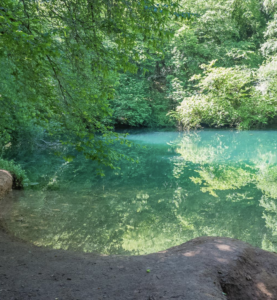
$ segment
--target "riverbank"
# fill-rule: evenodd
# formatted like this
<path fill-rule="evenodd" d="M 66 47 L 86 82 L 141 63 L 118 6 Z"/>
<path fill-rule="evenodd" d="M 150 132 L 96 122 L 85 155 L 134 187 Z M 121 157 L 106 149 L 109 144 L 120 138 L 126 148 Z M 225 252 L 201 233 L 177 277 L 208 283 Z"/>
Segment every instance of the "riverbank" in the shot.
<path fill-rule="evenodd" d="M 88 253 L 59 250 L 54 250 L 44 247 L 38 247 L 15 237 L 6 230 L 4 216 L 10 207 L 7 202 L 2 203 L 0 214 L 0 300 L 23 300 L 27 299 L 40 300 L 68 300 L 107 299 L 122 300 L 126 299 L 143 300 L 171 299 L 200 300 L 219 299 L 238 300 L 277 300 L 277 255 L 251 246 L 244 242 L 235 239 L 214 237 L 201 237 L 164 251 L 147 255 L 135 256 L 105 256 Z"/>
<path fill-rule="evenodd" d="M 113 299 L 142 299 L 149 300 L 166 299 L 207 300 L 211 299 L 270 300 L 277 299 L 277 255 L 251 246 L 241 241 L 227 238 L 205 237 L 198 238 L 176 247 L 161 252 L 143 256 L 103 256 L 37 247 L 10 236 L 2 227 L 0 231 L 0 299 L 5 300 L 11 299 L 15 300 L 36 299 L 42 300 Z"/>

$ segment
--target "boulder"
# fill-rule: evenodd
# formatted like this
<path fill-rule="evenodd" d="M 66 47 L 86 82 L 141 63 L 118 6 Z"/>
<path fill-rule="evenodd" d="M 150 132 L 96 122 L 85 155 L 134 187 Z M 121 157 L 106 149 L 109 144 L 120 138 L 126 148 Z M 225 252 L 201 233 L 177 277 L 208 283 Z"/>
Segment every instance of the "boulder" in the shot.
<path fill-rule="evenodd" d="M 0 198 L 2 197 L 8 192 L 12 189 L 13 179 L 12 175 L 9 172 L 5 170 L 0 170 Z"/>

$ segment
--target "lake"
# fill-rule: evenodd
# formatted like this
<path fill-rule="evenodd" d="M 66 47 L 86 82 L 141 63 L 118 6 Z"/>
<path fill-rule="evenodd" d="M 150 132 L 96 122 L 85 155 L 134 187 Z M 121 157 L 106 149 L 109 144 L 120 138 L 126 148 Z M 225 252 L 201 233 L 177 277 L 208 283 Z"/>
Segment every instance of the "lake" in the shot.
<path fill-rule="evenodd" d="M 277 130 L 238 131 L 234 130 L 205 130 L 191 132 L 163 131 L 146 131 L 140 130 L 130 131 L 128 138 L 134 145 L 123 152 L 139 162 L 121 161 L 117 170 L 105 169 L 105 177 L 98 177 L 95 172 L 97 165 L 93 162 L 87 160 L 79 153 L 71 163 L 66 162 L 60 157 L 54 155 L 55 149 L 45 149 L 23 152 L 14 157 L 27 172 L 32 186 L 24 191 L 13 191 L 10 196 L 0 202 L 5 227 L 12 234 L 36 245 L 54 248 L 97 253 L 102 254 L 139 255 L 163 250 L 200 236 L 222 236 L 240 239 L 260 248 L 271 251 L 277 251 Z"/>

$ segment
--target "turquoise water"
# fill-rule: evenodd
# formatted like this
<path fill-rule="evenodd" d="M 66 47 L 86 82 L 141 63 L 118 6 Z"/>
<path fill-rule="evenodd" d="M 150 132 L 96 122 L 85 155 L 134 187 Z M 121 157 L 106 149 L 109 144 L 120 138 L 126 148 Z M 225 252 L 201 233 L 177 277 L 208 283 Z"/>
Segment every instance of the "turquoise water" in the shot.
<path fill-rule="evenodd" d="M 237 238 L 264 249 L 272 251 L 277 251 L 277 130 L 261 131 L 203 130 L 191 132 L 155 132 L 133 131 L 128 138 L 135 143 L 133 147 L 124 150 L 127 155 L 139 160 L 138 164 L 125 161 L 120 164 L 121 170 L 106 170 L 106 176 L 102 178 L 95 176 L 96 164 L 79 156 L 72 162 L 68 163 L 53 154 L 56 149 L 22 153 L 15 158 L 21 162 L 31 178 L 32 188 L 24 191 L 13 191 L 12 196 L 1 202 L 6 227 L 12 234 L 40 246 L 47 246 L 57 249 L 65 249 L 106 254 L 138 255 L 163 250 L 200 236 L 223 236 Z"/>

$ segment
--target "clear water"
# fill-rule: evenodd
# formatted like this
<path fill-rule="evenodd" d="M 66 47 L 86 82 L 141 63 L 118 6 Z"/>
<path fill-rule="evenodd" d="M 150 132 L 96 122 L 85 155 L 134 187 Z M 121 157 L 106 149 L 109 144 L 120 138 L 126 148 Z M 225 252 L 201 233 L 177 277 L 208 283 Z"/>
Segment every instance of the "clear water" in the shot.
<path fill-rule="evenodd" d="M 40 246 L 47 246 L 57 249 L 67 249 L 105 254 L 137 255 L 163 250 L 200 236 L 223 236 L 241 239 L 253 245 L 272 251 L 277 251 L 277 130 L 258 131 L 204 130 L 187 133 L 183 132 L 151 132 L 135 131 L 129 137 L 135 145 L 124 152 L 130 156 L 139 160 L 139 164 L 123 161 L 120 166 L 122 170 L 106 170 L 106 176 L 102 178 L 95 176 L 96 163 L 85 160 L 80 154 L 72 163 L 66 163 L 49 150 L 32 153 L 22 153 L 15 159 L 22 162 L 30 177 L 33 184 L 33 188 L 23 191 L 14 191 L 10 197 L 1 202 L 2 217 L 8 230 L 15 235 Z"/>

